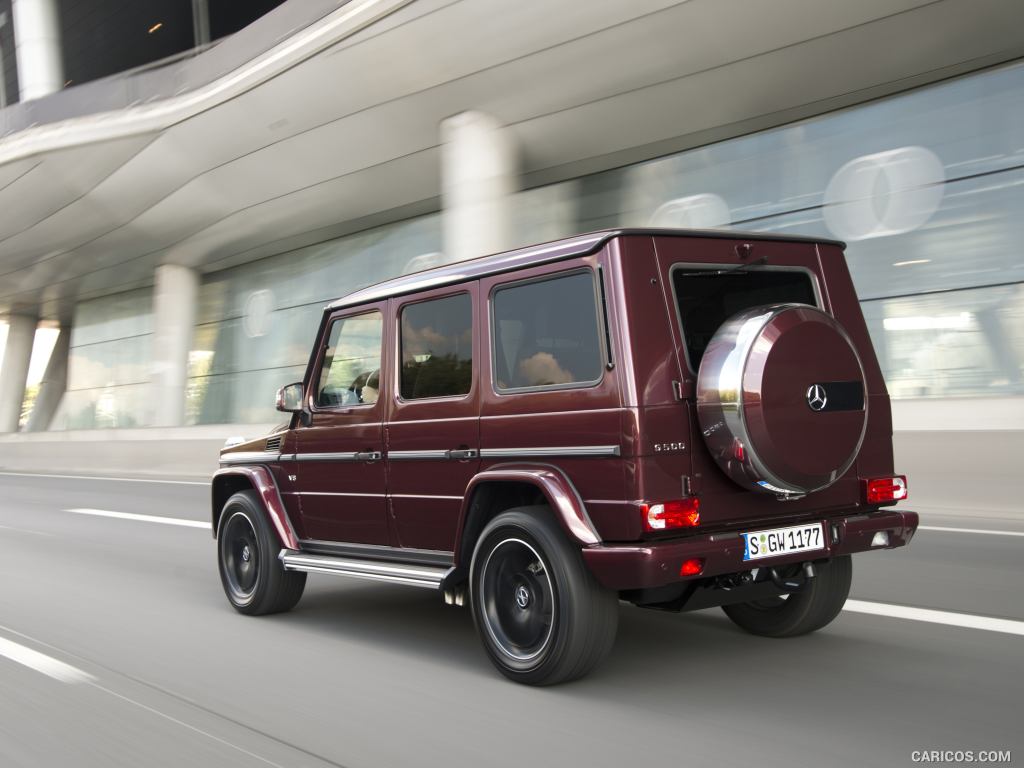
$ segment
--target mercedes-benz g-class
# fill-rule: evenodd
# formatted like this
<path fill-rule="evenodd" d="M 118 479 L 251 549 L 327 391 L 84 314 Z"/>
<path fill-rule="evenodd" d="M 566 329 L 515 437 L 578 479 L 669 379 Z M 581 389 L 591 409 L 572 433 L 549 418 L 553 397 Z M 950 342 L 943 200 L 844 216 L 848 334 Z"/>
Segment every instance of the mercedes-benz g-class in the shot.
<path fill-rule="evenodd" d="M 906 478 L 894 473 L 889 400 L 839 242 L 725 232 L 622 230 L 595 233 L 407 275 L 348 295 L 325 308 L 303 381 L 280 389 L 277 405 L 291 420 L 272 435 L 224 449 L 213 483 L 212 519 L 223 586 L 231 604 L 243 614 L 263 614 L 291 609 L 303 593 L 307 572 L 328 573 L 436 589 L 448 604 L 469 605 L 485 650 L 500 672 L 521 683 L 548 684 L 583 676 L 604 658 L 614 642 L 620 599 L 643 607 L 681 611 L 720 606 L 737 625 L 755 634 L 782 638 L 819 629 L 837 617 L 851 588 L 851 554 L 908 544 L 917 527 L 917 515 L 890 508 L 907 495 Z"/>

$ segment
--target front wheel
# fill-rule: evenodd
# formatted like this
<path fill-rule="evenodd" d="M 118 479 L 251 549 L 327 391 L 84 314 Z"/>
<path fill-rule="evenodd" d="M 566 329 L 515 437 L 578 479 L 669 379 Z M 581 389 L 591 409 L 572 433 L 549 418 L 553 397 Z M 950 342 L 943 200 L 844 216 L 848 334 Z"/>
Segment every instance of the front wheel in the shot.
<path fill-rule="evenodd" d="M 752 634 L 770 637 L 790 637 L 813 632 L 829 624 L 841 611 L 849 594 L 852 578 L 852 561 L 849 554 L 815 566 L 816 574 L 799 592 L 740 604 L 722 606 L 723 610 L 734 623 Z"/>
<path fill-rule="evenodd" d="M 286 571 L 278 558 L 281 547 L 255 491 L 241 491 L 230 497 L 221 514 L 217 538 L 218 566 L 225 593 L 233 607 L 243 614 L 260 615 L 286 611 L 294 607 L 302 596 L 306 580 L 306 573 Z"/>
<path fill-rule="evenodd" d="M 606 657 L 614 642 L 618 619 L 618 594 L 601 586 L 587 569 L 578 548 L 570 544 L 552 519 L 553 513 L 545 505 L 512 509 L 496 517 L 483 531 L 477 543 L 471 564 L 470 593 L 474 622 L 491 661 L 509 679 L 531 685 L 550 685 L 582 677 Z"/>

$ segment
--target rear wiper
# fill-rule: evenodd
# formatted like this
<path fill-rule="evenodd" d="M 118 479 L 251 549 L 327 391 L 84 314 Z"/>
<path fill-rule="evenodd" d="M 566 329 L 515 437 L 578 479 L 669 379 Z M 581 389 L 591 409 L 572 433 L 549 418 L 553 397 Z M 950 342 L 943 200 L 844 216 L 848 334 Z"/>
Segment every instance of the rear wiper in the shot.
<path fill-rule="evenodd" d="M 750 268 L 756 266 L 765 264 L 767 261 L 767 257 L 761 257 L 751 262 L 734 266 L 726 269 L 716 270 L 686 272 L 687 276 L 692 277 L 696 277 L 719 276 L 731 274 L 742 274 Z"/>

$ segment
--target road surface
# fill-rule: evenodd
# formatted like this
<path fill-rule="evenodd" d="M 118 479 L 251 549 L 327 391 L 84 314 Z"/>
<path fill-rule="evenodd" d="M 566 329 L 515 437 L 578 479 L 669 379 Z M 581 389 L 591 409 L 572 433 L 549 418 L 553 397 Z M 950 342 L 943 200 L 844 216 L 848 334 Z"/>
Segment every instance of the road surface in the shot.
<path fill-rule="evenodd" d="M 548 690 L 510 684 L 493 670 L 477 640 L 468 610 L 444 606 L 432 592 L 311 574 L 302 603 L 289 614 L 250 619 L 232 611 L 221 591 L 208 527 L 208 488 L 203 484 L 0 474 L 0 766 L 186 766 L 329 766 L 397 768 L 405 766 L 787 766 L 901 766 L 920 750 L 1011 750 L 1013 764 L 1024 760 L 1022 721 L 1024 666 L 1024 583 L 1021 562 L 1024 521 L 925 516 L 923 529 L 908 549 L 857 555 L 850 608 L 825 630 L 807 637 L 775 641 L 743 634 L 717 610 L 678 615 L 622 607 L 617 645 L 607 662 L 583 681 Z"/>

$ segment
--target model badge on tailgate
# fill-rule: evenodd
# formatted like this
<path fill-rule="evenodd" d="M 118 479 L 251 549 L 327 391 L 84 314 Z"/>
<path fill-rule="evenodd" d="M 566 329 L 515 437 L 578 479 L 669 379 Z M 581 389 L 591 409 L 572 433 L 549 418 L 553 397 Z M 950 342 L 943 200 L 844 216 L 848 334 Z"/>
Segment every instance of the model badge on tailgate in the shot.
<path fill-rule="evenodd" d="M 663 443 L 654 443 L 654 450 L 656 453 L 677 452 L 682 452 L 686 450 L 685 442 L 667 442 Z"/>

